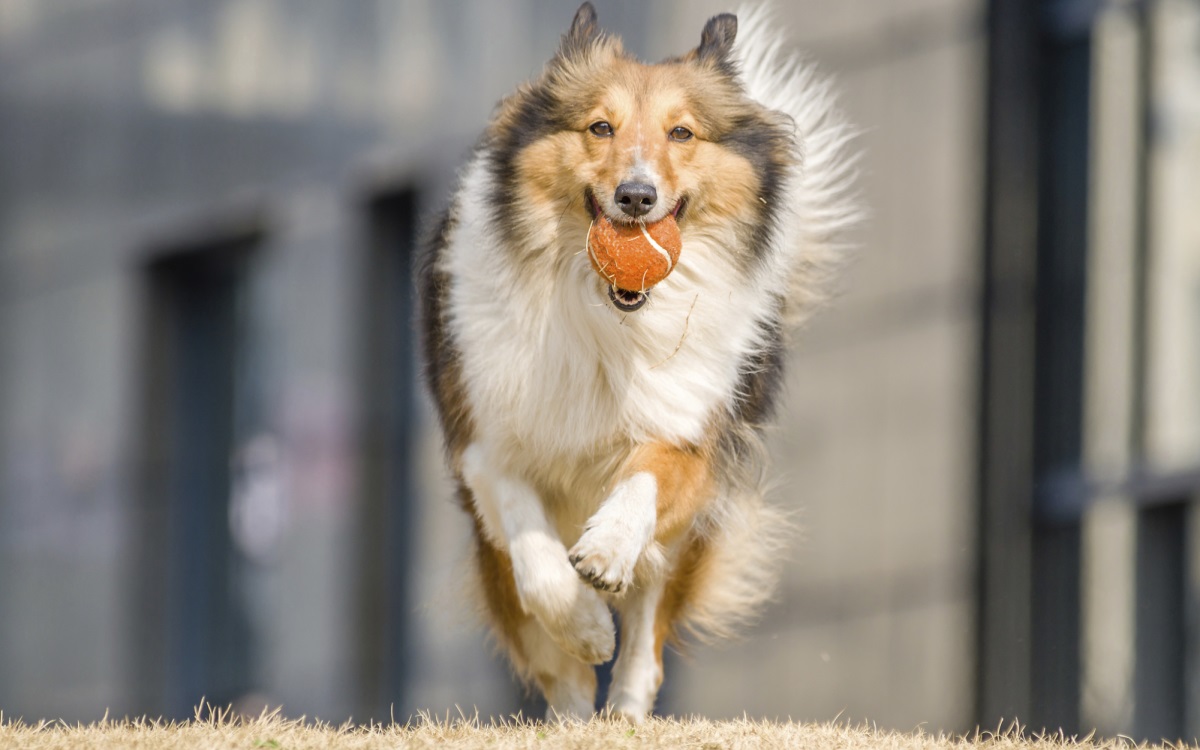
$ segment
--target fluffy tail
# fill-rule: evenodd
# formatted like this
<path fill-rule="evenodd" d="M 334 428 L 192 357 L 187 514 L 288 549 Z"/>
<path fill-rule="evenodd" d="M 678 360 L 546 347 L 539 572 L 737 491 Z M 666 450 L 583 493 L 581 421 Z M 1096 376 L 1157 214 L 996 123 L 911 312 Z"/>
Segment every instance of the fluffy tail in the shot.
<path fill-rule="evenodd" d="M 793 527 L 785 512 L 766 503 L 760 492 L 750 492 L 741 496 L 728 498 L 707 519 L 685 572 L 688 582 L 675 628 L 677 636 L 685 633 L 703 642 L 722 640 L 732 637 L 758 616 L 762 607 L 774 594 L 783 558 Z"/>
<path fill-rule="evenodd" d="M 766 5 L 742 7 L 738 12 L 738 33 L 734 49 L 744 85 L 751 98 L 790 117 L 795 124 L 800 163 L 790 180 L 789 199 L 793 210 L 785 216 L 781 230 L 791 278 L 786 311 L 788 323 L 803 324 L 832 294 L 834 278 L 852 248 L 844 236 L 864 217 L 856 188 L 858 154 L 850 147 L 858 132 L 839 110 L 832 80 L 817 71 L 816 66 L 785 50 L 785 40 Z"/>

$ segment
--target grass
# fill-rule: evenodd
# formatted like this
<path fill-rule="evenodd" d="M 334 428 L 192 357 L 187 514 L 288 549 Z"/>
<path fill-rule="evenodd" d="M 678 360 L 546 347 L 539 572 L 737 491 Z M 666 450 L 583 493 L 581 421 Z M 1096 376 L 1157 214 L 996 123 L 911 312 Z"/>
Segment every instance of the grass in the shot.
<path fill-rule="evenodd" d="M 185 722 L 136 721 L 105 721 L 81 726 L 57 722 L 26 723 L 0 720 L 0 749 L 59 750 L 86 748 L 142 748 L 156 750 L 174 748 L 235 748 L 239 750 L 303 750 L 309 748 L 340 750 L 412 748 L 495 748 L 499 750 L 567 748 L 583 750 L 594 748 L 693 748 L 700 750 L 767 748 L 802 748 L 814 750 L 925 750 L 1121 750 L 1143 747 L 1124 739 L 1108 740 L 1049 738 L 1025 738 L 1015 731 L 960 737 L 922 733 L 899 733 L 833 723 L 811 724 L 745 720 L 725 721 L 656 719 L 636 728 L 618 720 L 594 720 L 585 724 L 559 725 L 517 721 L 495 725 L 469 719 L 439 720 L 427 717 L 413 725 L 337 726 L 302 719 L 286 720 L 277 712 L 246 719 L 217 711 L 215 715 Z"/>

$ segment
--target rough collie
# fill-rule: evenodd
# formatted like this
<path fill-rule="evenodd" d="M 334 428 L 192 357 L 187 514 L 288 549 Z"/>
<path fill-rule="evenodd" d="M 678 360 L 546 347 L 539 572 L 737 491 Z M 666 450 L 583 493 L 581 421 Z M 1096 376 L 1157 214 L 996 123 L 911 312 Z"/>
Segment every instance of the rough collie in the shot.
<path fill-rule="evenodd" d="M 830 84 L 787 55 L 761 13 L 718 15 L 704 25 L 697 48 L 656 64 L 644 64 L 623 50 L 620 39 L 600 29 L 592 4 L 584 2 L 543 73 L 500 102 L 428 247 L 420 277 L 427 379 L 441 418 L 449 463 L 462 505 L 474 521 L 478 597 L 496 636 L 518 673 L 543 691 L 552 717 L 591 716 L 595 699 L 595 666 L 614 657 L 614 612 L 620 613 L 621 641 L 609 693 L 609 709 L 639 722 L 652 709 L 663 677 L 663 647 L 686 631 L 719 638 L 750 616 L 772 592 L 785 518 L 764 502 L 762 433 L 777 395 L 788 329 L 820 303 L 842 249 L 842 233 L 856 218 L 848 126 L 835 108 Z M 683 248 L 672 274 L 651 289 L 615 289 L 589 262 L 589 230 L 596 221 L 649 224 L 675 220 Z"/>

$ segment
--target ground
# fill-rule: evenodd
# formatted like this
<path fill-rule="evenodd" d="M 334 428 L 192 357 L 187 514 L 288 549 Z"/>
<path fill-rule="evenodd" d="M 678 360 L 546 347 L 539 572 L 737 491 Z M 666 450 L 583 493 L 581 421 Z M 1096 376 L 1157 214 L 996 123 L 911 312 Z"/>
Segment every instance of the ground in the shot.
<path fill-rule="evenodd" d="M 296 750 L 324 748 L 335 750 L 363 750 L 382 748 L 494 748 L 498 750 L 568 748 L 575 750 L 598 748 L 694 748 L 701 750 L 768 748 L 796 748 L 830 750 L 1121 750 L 1138 747 L 1125 740 L 1026 738 L 1014 732 L 957 737 L 922 733 L 897 733 L 841 724 L 811 724 L 783 722 L 656 719 L 636 728 L 616 720 L 595 720 L 586 724 L 552 725 L 537 723 L 488 724 L 472 719 L 428 718 L 414 724 L 365 727 L 351 724 L 336 726 L 301 719 L 287 720 L 275 713 L 252 719 L 209 717 L 181 723 L 109 721 L 87 725 L 70 725 L 59 722 L 32 723 L 0 719 L 0 747 L 36 750 L 131 748 L 236 748 L 240 750 Z"/>

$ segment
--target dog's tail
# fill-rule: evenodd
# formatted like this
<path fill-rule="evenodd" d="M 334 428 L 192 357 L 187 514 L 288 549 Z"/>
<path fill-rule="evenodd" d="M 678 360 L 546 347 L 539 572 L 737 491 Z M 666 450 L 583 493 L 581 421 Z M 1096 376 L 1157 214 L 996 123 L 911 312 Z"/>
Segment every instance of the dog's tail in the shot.
<path fill-rule="evenodd" d="M 717 497 L 699 519 L 679 559 L 665 593 L 664 602 L 676 643 L 686 634 L 705 643 L 730 638 L 757 617 L 763 606 L 773 596 L 787 548 L 795 529 L 788 512 L 767 503 L 766 448 L 757 429 L 747 424 L 731 430 L 721 447 L 717 470 L 725 479 Z"/>
<path fill-rule="evenodd" d="M 772 23 L 770 8 L 763 4 L 738 9 L 738 33 L 734 49 L 745 88 L 752 99 L 789 117 L 794 122 L 799 161 L 789 181 L 787 210 L 783 215 L 778 236 L 789 245 L 782 248 L 791 278 L 785 309 L 787 322 L 801 325 L 833 294 L 836 274 L 844 263 L 851 246 L 846 237 L 849 230 L 860 222 L 864 215 L 856 189 L 858 154 L 851 146 L 858 133 L 839 109 L 833 82 L 797 54 L 786 51 L 779 24 Z"/>
<path fill-rule="evenodd" d="M 672 603 L 677 614 L 672 630 L 677 643 L 685 636 L 707 643 L 734 637 L 759 616 L 764 604 L 774 596 L 785 550 L 794 528 L 786 512 L 765 502 L 761 492 L 745 491 L 735 497 L 726 498 L 705 521 L 684 557 L 677 585 L 668 592 L 680 598 Z"/>

